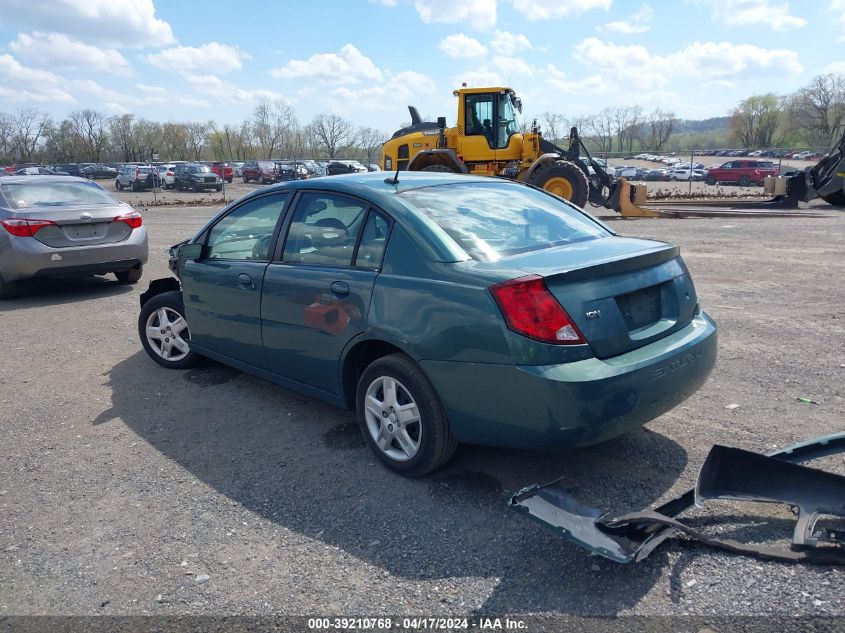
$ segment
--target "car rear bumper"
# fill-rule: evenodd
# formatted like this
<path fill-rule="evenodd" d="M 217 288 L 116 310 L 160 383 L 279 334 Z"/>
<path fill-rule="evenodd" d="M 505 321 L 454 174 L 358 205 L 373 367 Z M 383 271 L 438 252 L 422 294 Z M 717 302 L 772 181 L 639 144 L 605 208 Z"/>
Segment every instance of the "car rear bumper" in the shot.
<path fill-rule="evenodd" d="M 148 261 L 148 242 L 146 230 L 142 227 L 133 230 L 127 239 L 120 242 L 68 248 L 51 248 L 32 238 L 12 238 L 4 246 L 0 260 L 0 277 L 7 282 L 28 278 L 37 277 L 101 274 L 130 268 Z"/>
<path fill-rule="evenodd" d="M 534 449 L 572 448 L 599 442 L 635 429 L 676 406 L 695 392 L 706 380 L 716 361 L 717 339 L 715 323 L 703 312 L 686 327 L 660 340 L 628 353 L 602 360 L 594 358 L 566 364 L 539 366 L 520 366 L 434 361 L 422 361 L 421 365 L 435 387 L 458 440 L 470 443 Z"/>

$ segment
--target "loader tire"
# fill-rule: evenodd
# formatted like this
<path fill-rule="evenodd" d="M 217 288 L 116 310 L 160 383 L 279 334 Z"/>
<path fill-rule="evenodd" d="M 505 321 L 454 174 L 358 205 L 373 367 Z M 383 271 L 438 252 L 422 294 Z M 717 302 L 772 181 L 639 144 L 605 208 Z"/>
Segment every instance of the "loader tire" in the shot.
<path fill-rule="evenodd" d="M 845 206 L 845 191 L 840 190 L 820 197 L 827 202 L 832 205 L 839 206 Z"/>
<path fill-rule="evenodd" d="M 556 161 L 539 168 L 531 177 L 529 183 L 567 200 L 580 207 L 584 207 L 587 201 L 589 193 L 589 185 L 587 177 L 581 169 L 573 163 L 568 161 Z"/>
<path fill-rule="evenodd" d="M 434 164 L 426 167 L 419 171 L 430 172 L 453 173 L 455 171 L 445 165 L 438 164 Z"/>

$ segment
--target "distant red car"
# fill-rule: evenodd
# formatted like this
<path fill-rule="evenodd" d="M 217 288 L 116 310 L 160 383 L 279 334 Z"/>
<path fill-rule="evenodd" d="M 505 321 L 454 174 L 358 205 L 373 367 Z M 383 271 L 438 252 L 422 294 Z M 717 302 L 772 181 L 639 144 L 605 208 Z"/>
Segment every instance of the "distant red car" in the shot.
<path fill-rule="evenodd" d="M 16 170 L 14 166 L 5 166 L 3 169 L 10 175 L 14 175 Z"/>
<path fill-rule="evenodd" d="M 273 161 L 263 161 L 247 160 L 242 167 L 242 176 L 244 184 L 253 181 L 264 184 L 274 183 L 279 181 L 279 174 L 276 165 Z"/>
<path fill-rule="evenodd" d="M 203 163 L 212 169 L 210 170 L 228 183 L 232 183 L 234 176 L 234 171 L 232 166 L 228 162 L 216 161 L 211 161 Z"/>
<path fill-rule="evenodd" d="M 765 176 L 779 176 L 779 169 L 772 161 L 762 161 L 738 159 L 724 163 L 720 166 L 708 169 L 705 175 L 705 182 L 710 185 L 718 183 L 731 183 L 746 186 L 753 184 L 762 184 Z"/>

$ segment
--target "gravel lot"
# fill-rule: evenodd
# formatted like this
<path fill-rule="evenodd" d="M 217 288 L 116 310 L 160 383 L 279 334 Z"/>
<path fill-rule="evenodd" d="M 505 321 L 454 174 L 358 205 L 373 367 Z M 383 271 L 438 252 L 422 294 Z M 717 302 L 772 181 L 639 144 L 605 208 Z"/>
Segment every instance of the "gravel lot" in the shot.
<path fill-rule="evenodd" d="M 845 573 L 837 569 L 757 561 L 678 541 L 667 543 L 642 564 L 623 566 L 588 554 L 504 506 L 509 495 L 522 486 L 563 476 L 583 500 L 617 514 L 662 502 L 690 487 L 711 444 L 719 443 L 761 451 L 844 429 L 845 409 L 845 213 L 824 205 L 824 218 L 615 221 L 612 226 L 623 233 L 678 242 L 696 281 L 702 304 L 720 325 L 720 359 L 708 384 L 682 406 L 623 438 L 577 452 L 545 454 L 463 446 L 446 469 L 421 480 L 404 480 L 383 469 L 365 448 L 350 414 L 214 363 L 181 373 L 162 369 L 145 356 L 136 335 L 138 296 L 150 279 L 167 275 L 165 248 L 198 229 L 217 208 L 169 206 L 143 211 L 151 240 L 151 260 L 141 284 L 128 288 L 106 278 L 31 283 L 21 298 L 0 304 L 3 358 L 0 377 L 0 614 L 466 614 L 472 612 L 595 614 L 844 614 Z M 784 508 L 723 503 L 692 514 L 692 524 L 743 540 L 786 542 L 794 521 Z M 824 467 L 845 474 L 842 456 L 825 460 Z M 803 404 L 795 398 L 807 396 L 820 404 Z"/>

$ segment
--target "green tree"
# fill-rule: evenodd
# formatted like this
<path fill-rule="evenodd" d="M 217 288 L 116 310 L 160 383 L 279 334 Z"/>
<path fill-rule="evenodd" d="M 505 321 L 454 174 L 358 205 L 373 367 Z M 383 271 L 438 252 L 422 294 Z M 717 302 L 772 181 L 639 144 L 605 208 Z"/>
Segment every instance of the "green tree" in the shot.
<path fill-rule="evenodd" d="M 771 93 L 760 95 L 754 95 L 743 100 L 731 113 L 731 129 L 735 138 L 746 148 L 765 148 L 772 147 L 776 133 L 784 111 L 783 99 Z"/>

